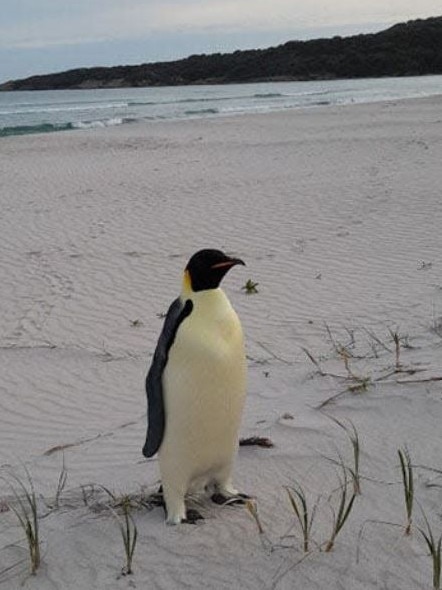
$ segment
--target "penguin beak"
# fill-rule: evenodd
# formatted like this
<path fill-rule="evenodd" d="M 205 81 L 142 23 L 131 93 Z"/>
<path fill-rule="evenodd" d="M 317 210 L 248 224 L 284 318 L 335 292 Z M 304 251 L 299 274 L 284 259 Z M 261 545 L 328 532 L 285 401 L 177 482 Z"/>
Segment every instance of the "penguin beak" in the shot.
<path fill-rule="evenodd" d="M 210 267 L 213 269 L 222 269 L 220 268 L 228 269 L 236 265 L 244 265 L 245 267 L 245 262 L 242 260 L 238 258 L 230 258 L 226 260 L 215 264 Z"/>

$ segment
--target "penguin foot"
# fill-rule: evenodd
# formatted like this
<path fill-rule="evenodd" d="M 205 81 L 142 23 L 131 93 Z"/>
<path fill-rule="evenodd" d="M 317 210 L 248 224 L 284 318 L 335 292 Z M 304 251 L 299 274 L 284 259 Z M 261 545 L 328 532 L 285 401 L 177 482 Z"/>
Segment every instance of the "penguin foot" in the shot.
<path fill-rule="evenodd" d="M 183 523 L 190 524 L 195 524 L 199 521 L 201 520 L 205 520 L 203 516 L 195 509 L 187 509 L 186 514 L 186 519 L 182 521 Z"/>
<path fill-rule="evenodd" d="M 156 493 L 151 494 L 148 498 L 148 503 L 152 506 L 165 507 L 165 502 L 164 500 L 163 489 L 161 485 Z"/>
<path fill-rule="evenodd" d="M 245 494 L 241 493 L 229 496 L 224 495 L 220 492 L 217 492 L 211 496 L 211 500 L 215 503 L 219 505 L 231 505 L 229 504 L 237 505 L 241 505 L 245 504 L 247 500 L 251 499 L 251 497 Z"/>
<path fill-rule="evenodd" d="M 204 520 L 204 518 L 196 509 L 192 508 L 186 509 L 186 518 L 180 518 L 177 514 L 175 518 L 169 519 L 167 516 L 167 510 L 163 492 L 163 487 L 161 484 L 158 491 L 152 494 L 148 498 L 148 504 L 151 506 L 156 506 L 161 507 L 165 510 L 167 524 L 175 525 L 180 523 L 195 524 L 200 520 Z"/>

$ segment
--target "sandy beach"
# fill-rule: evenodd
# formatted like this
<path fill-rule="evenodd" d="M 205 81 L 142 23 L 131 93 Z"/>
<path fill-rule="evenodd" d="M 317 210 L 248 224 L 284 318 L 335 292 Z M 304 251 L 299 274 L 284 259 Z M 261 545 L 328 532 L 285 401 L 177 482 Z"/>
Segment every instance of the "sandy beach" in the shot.
<path fill-rule="evenodd" d="M 132 124 L 112 128 L 7 138 L 0 140 L 0 589 L 72 590 L 143 589 L 411 590 L 433 588 L 432 561 L 420 529 L 427 531 L 425 517 L 437 540 L 442 533 L 442 175 L 442 97 L 179 122 Z M 198 525 L 165 526 L 162 508 L 149 509 L 140 502 L 158 487 L 158 459 L 145 460 L 141 453 L 147 423 L 144 381 L 167 308 L 180 291 L 182 270 L 191 254 L 203 247 L 219 248 L 243 258 L 247 265 L 231 272 L 222 284 L 242 321 L 247 345 L 249 384 L 240 437 L 268 436 L 273 448 L 241 447 L 235 467 L 235 486 L 255 498 L 263 534 L 245 507 L 201 505 L 206 521 Z M 26 539 L 10 506 L 19 487 L 15 476 L 27 485 L 28 470 L 38 498 L 42 559 L 37 575 L 30 577 Z M 131 576 L 121 576 L 125 551 L 115 515 L 118 508 L 101 485 L 118 497 L 131 495 L 138 538 Z M 349 434 L 356 432 L 360 443 L 360 491 L 331 551 L 325 551 L 341 496 L 344 473 L 348 479 L 347 504 L 353 492 L 353 449 Z M 309 552 L 303 552 L 301 529 L 289 502 L 286 486 L 302 486 L 310 509 L 317 503 Z M 413 464 L 415 495 L 411 535 L 404 535 L 407 521 L 398 450 L 408 448 Z M 250 295 L 242 288 L 250 278 L 259 292 Z M 62 469 L 68 478 L 57 494 Z"/>

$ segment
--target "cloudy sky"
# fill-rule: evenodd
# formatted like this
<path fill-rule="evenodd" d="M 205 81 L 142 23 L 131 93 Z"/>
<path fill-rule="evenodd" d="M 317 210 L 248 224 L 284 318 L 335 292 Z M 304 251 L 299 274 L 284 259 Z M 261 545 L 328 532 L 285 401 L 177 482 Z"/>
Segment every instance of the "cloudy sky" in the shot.
<path fill-rule="evenodd" d="M 180 58 L 195 53 L 227 52 L 237 49 L 265 47 L 282 43 L 291 39 L 304 39 L 380 31 L 395 23 L 417 18 L 442 15 L 441 0 L 138 0 L 0 0 L 0 82 L 39 73 L 47 73 L 77 67 L 139 63 Z"/>

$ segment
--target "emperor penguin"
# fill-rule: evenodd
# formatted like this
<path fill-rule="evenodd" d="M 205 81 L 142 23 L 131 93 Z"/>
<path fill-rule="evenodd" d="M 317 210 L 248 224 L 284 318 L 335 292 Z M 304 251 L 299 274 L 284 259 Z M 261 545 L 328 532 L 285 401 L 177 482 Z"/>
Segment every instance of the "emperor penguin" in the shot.
<path fill-rule="evenodd" d="M 218 502 L 220 498 L 226 500 L 240 497 L 232 482 L 232 468 L 237 451 L 240 421 L 246 394 L 246 362 L 243 333 L 240 321 L 229 300 L 220 286 L 222 279 L 233 266 L 246 264 L 240 259 L 231 257 L 217 249 L 204 249 L 195 253 L 185 267 L 181 293 L 172 303 L 167 313 L 146 380 L 148 411 L 148 427 L 143 453 L 148 458 L 158 452 L 162 488 L 168 524 L 191 522 L 203 517 L 195 510 L 186 510 L 185 499 L 186 493 L 198 493 L 208 489 L 213 490 Z"/>

